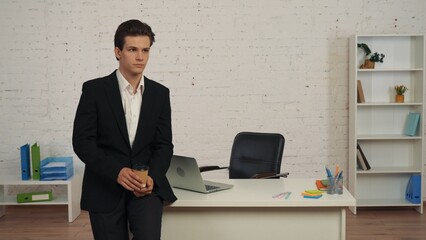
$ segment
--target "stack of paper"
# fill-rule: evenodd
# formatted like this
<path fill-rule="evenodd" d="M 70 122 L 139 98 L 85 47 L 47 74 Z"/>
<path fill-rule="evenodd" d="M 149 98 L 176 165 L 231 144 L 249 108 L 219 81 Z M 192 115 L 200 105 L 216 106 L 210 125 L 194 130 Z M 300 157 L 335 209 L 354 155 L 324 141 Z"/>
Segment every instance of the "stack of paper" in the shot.
<path fill-rule="evenodd" d="M 304 190 L 306 191 L 302 192 L 302 196 L 305 198 L 312 198 L 317 199 L 321 197 L 322 197 L 323 191 L 319 190 L 315 190 L 317 189 L 313 190 Z"/>

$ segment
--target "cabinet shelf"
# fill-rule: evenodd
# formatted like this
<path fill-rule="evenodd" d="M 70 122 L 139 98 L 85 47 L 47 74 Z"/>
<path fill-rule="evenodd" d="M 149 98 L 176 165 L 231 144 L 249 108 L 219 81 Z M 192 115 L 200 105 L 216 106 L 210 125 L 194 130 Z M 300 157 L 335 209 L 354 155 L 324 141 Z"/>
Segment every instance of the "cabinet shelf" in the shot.
<path fill-rule="evenodd" d="M 414 204 L 408 201 L 404 198 L 396 199 L 390 199 L 382 198 L 376 199 L 361 198 L 357 199 L 357 206 L 360 207 L 396 207 L 400 206 L 401 207 L 405 206 L 412 207 L 421 207 L 421 204 Z"/>
<path fill-rule="evenodd" d="M 422 170 L 418 168 L 412 167 L 373 167 L 369 170 L 357 170 L 356 173 L 360 175 L 363 174 L 386 174 L 405 173 L 409 173 L 418 174 L 422 173 Z"/>
<path fill-rule="evenodd" d="M 384 106 L 391 106 L 389 107 L 396 106 L 420 106 L 423 104 L 420 102 L 409 102 L 407 101 L 403 103 L 389 102 L 371 102 L 357 103 L 357 106 L 360 107 L 367 107 Z"/>
<path fill-rule="evenodd" d="M 5 174 L 0 176 L 0 217 L 5 214 L 5 206 L 10 205 L 68 205 L 68 221 L 73 222 L 79 215 L 81 211 L 80 206 L 81 189 L 80 189 L 82 182 L 81 174 L 79 168 L 75 168 L 74 175 L 70 179 L 66 180 L 43 181 L 35 180 L 21 180 L 20 175 L 18 174 Z M 17 203 L 16 193 L 12 194 L 8 192 L 8 188 L 12 186 L 27 186 L 31 188 L 35 187 L 44 186 L 48 186 L 62 186 L 66 187 L 66 193 L 56 195 L 56 194 L 53 195 L 53 199 L 50 201 L 37 202 L 25 203 Z"/>
<path fill-rule="evenodd" d="M 12 196 L 8 195 L 1 198 L 0 199 L 0 205 L 66 205 L 70 204 L 68 202 L 67 196 L 53 196 L 53 199 L 50 201 L 41 202 L 23 203 L 17 203 L 17 201 L 16 196 Z"/>
<path fill-rule="evenodd" d="M 410 136 L 399 134 L 374 134 L 370 135 L 362 134 L 364 135 L 359 135 L 357 136 L 357 140 L 420 140 L 423 138 L 420 136 Z"/>
<path fill-rule="evenodd" d="M 20 176 L 15 174 L 11 175 L 6 174 L 0 176 L 0 184 L 5 185 L 38 185 L 36 186 L 45 185 L 68 185 L 69 183 L 75 176 L 74 176 L 69 179 L 65 181 L 63 180 L 44 181 L 29 179 L 31 180 L 21 180 Z"/>
<path fill-rule="evenodd" d="M 415 71 L 423 71 L 423 69 L 421 68 L 407 68 L 391 69 L 381 68 L 383 69 L 378 68 L 380 69 L 358 69 L 359 72 L 398 72 Z"/>
<path fill-rule="evenodd" d="M 419 213 L 423 213 L 423 204 L 414 204 L 405 199 L 407 185 L 413 175 L 423 175 L 424 143 L 424 133 L 425 75 L 425 45 L 424 34 L 396 34 L 388 35 L 380 34 L 378 35 L 356 35 L 350 38 L 349 81 L 349 175 L 348 183 L 349 190 L 357 200 L 357 205 L 351 209 L 355 215 L 358 207 L 386 207 L 401 206 L 414 207 Z M 376 63 L 376 69 L 359 69 L 365 59 L 365 53 L 357 47 L 358 43 L 366 43 L 372 51 L 382 53 L 386 55 L 383 63 Z M 412 111 L 420 114 L 420 119 L 414 136 L 404 135 L 409 115 Z M 357 144 L 361 147 L 365 157 L 371 167 L 368 171 L 359 169 L 357 157 Z M 403 84 L 409 89 L 405 94 L 405 103 L 396 103 L 394 86 Z M 357 103 L 358 85 L 362 86 L 362 93 L 365 99 L 364 103 Z M 419 188 L 423 188 L 423 182 Z"/>

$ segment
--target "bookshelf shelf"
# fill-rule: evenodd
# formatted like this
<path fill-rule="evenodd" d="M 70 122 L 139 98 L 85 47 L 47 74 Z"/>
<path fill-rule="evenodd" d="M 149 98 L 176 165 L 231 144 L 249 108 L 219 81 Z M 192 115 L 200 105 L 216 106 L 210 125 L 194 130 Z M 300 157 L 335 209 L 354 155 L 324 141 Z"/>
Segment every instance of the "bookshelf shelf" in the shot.
<path fill-rule="evenodd" d="M 350 210 L 356 215 L 357 207 L 382 207 L 403 206 L 415 208 L 419 213 L 423 213 L 423 204 L 414 204 L 405 199 L 405 193 L 410 177 L 414 175 L 423 175 L 424 141 L 424 123 L 423 119 L 424 113 L 425 89 L 425 44 L 424 35 L 418 34 L 388 35 L 381 34 L 377 35 L 355 35 L 350 38 L 350 62 L 349 147 L 349 190 L 357 200 L 357 205 Z M 359 69 L 365 58 L 363 51 L 357 48 L 357 43 L 366 43 L 373 52 L 380 52 L 386 55 L 383 63 L 376 63 L 376 69 Z M 412 112 L 420 113 L 420 121 L 413 137 L 405 135 L 408 115 Z M 395 91 L 393 87 L 402 84 L 407 86 L 408 90 L 405 94 L 405 103 L 395 103 Z M 371 168 L 367 170 L 359 169 L 357 158 L 357 144 L 359 144 Z M 363 88 L 361 94 L 363 102 L 358 102 L 358 85 Z"/>
<path fill-rule="evenodd" d="M 26 203 L 17 203 L 17 201 L 16 196 L 4 196 L 0 205 L 68 205 L 68 199 L 66 195 L 63 195 L 59 196 L 54 196 L 53 200 L 51 201 L 42 202 Z"/>
<path fill-rule="evenodd" d="M 363 134 L 365 135 L 358 135 L 357 138 L 359 140 L 420 140 L 423 138 L 420 136 L 410 136 L 399 134 L 373 134 L 367 135 Z"/>
<path fill-rule="evenodd" d="M 368 107 L 383 106 L 387 106 L 391 107 L 396 106 L 418 106 L 423 104 L 420 102 L 407 102 L 407 101 L 403 103 L 387 102 L 373 102 L 357 103 L 357 106 L 360 107 Z"/>
<path fill-rule="evenodd" d="M 402 72 L 407 71 L 405 72 L 418 71 L 423 71 L 423 68 L 390 68 L 388 69 L 359 69 L 356 71 L 361 72 Z"/>
<path fill-rule="evenodd" d="M 420 204 L 414 204 L 408 201 L 404 198 L 396 199 L 388 199 L 382 198 L 380 199 L 357 199 L 357 206 L 360 207 L 400 207 L 404 206 L 411 207 L 419 207 L 422 205 Z"/>
<path fill-rule="evenodd" d="M 81 173 L 76 169 L 73 176 L 67 180 L 42 181 L 36 180 L 21 180 L 19 174 L 6 174 L 0 176 L 0 217 L 5 214 L 5 206 L 12 205 L 68 205 L 68 221 L 73 222 L 79 215 L 81 211 L 80 208 L 80 203 L 81 189 L 80 191 L 81 183 Z M 12 186 L 33 186 L 37 187 L 42 186 L 65 186 L 67 190 L 65 194 L 61 195 L 53 195 L 52 201 L 39 202 L 25 203 L 17 203 L 16 194 L 10 194 L 7 189 Z"/>
<path fill-rule="evenodd" d="M 365 174 L 385 174 L 404 173 L 416 173 L 420 174 L 421 172 L 418 168 L 412 167 L 375 167 L 369 170 L 357 170 L 356 174 L 360 174 L 358 175 Z"/>

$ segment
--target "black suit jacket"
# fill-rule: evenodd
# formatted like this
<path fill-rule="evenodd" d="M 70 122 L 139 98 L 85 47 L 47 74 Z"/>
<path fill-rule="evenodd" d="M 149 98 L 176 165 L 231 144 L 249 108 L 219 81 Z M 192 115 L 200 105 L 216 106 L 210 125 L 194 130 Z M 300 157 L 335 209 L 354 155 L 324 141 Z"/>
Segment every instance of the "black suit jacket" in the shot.
<path fill-rule="evenodd" d="M 165 175 L 169 167 L 173 152 L 171 118 L 169 90 L 160 84 L 146 78 L 144 84 L 144 90 L 139 120 L 133 147 L 130 146 L 125 117 L 116 73 L 115 71 L 108 76 L 88 81 L 83 84 L 82 93 L 74 121 L 73 138 L 73 145 L 75 153 L 85 164 L 85 169 L 82 189 L 81 208 L 85 210 L 96 212 L 110 212 L 116 207 L 120 198 L 127 190 L 117 183 L 117 178 L 121 169 L 125 167 L 131 167 L 132 163 L 139 162 L 149 163 L 149 174 L 154 180 L 154 192 L 167 202 L 174 202 L 176 198 Z"/>

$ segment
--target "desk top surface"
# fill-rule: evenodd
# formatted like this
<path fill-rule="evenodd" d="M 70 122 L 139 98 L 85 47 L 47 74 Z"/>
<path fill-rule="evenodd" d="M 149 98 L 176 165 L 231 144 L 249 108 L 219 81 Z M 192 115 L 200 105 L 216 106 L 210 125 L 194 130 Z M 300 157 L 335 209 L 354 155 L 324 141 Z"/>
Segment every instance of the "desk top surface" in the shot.
<path fill-rule="evenodd" d="M 234 185 L 231 189 L 205 194 L 174 188 L 173 190 L 178 199 L 171 207 L 344 207 L 355 206 L 355 199 L 345 187 L 342 195 L 330 195 L 324 192 L 322 197 L 318 199 L 313 199 L 305 198 L 300 194 L 306 190 L 316 189 L 315 179 L 295 179 L 288 178 L 284 179 L 215 179 L 211 181 L 227 183 Z M 287 198 L 274 198 L 273 196 L 285 192 L 291 192 L 291 196 Z"/>

